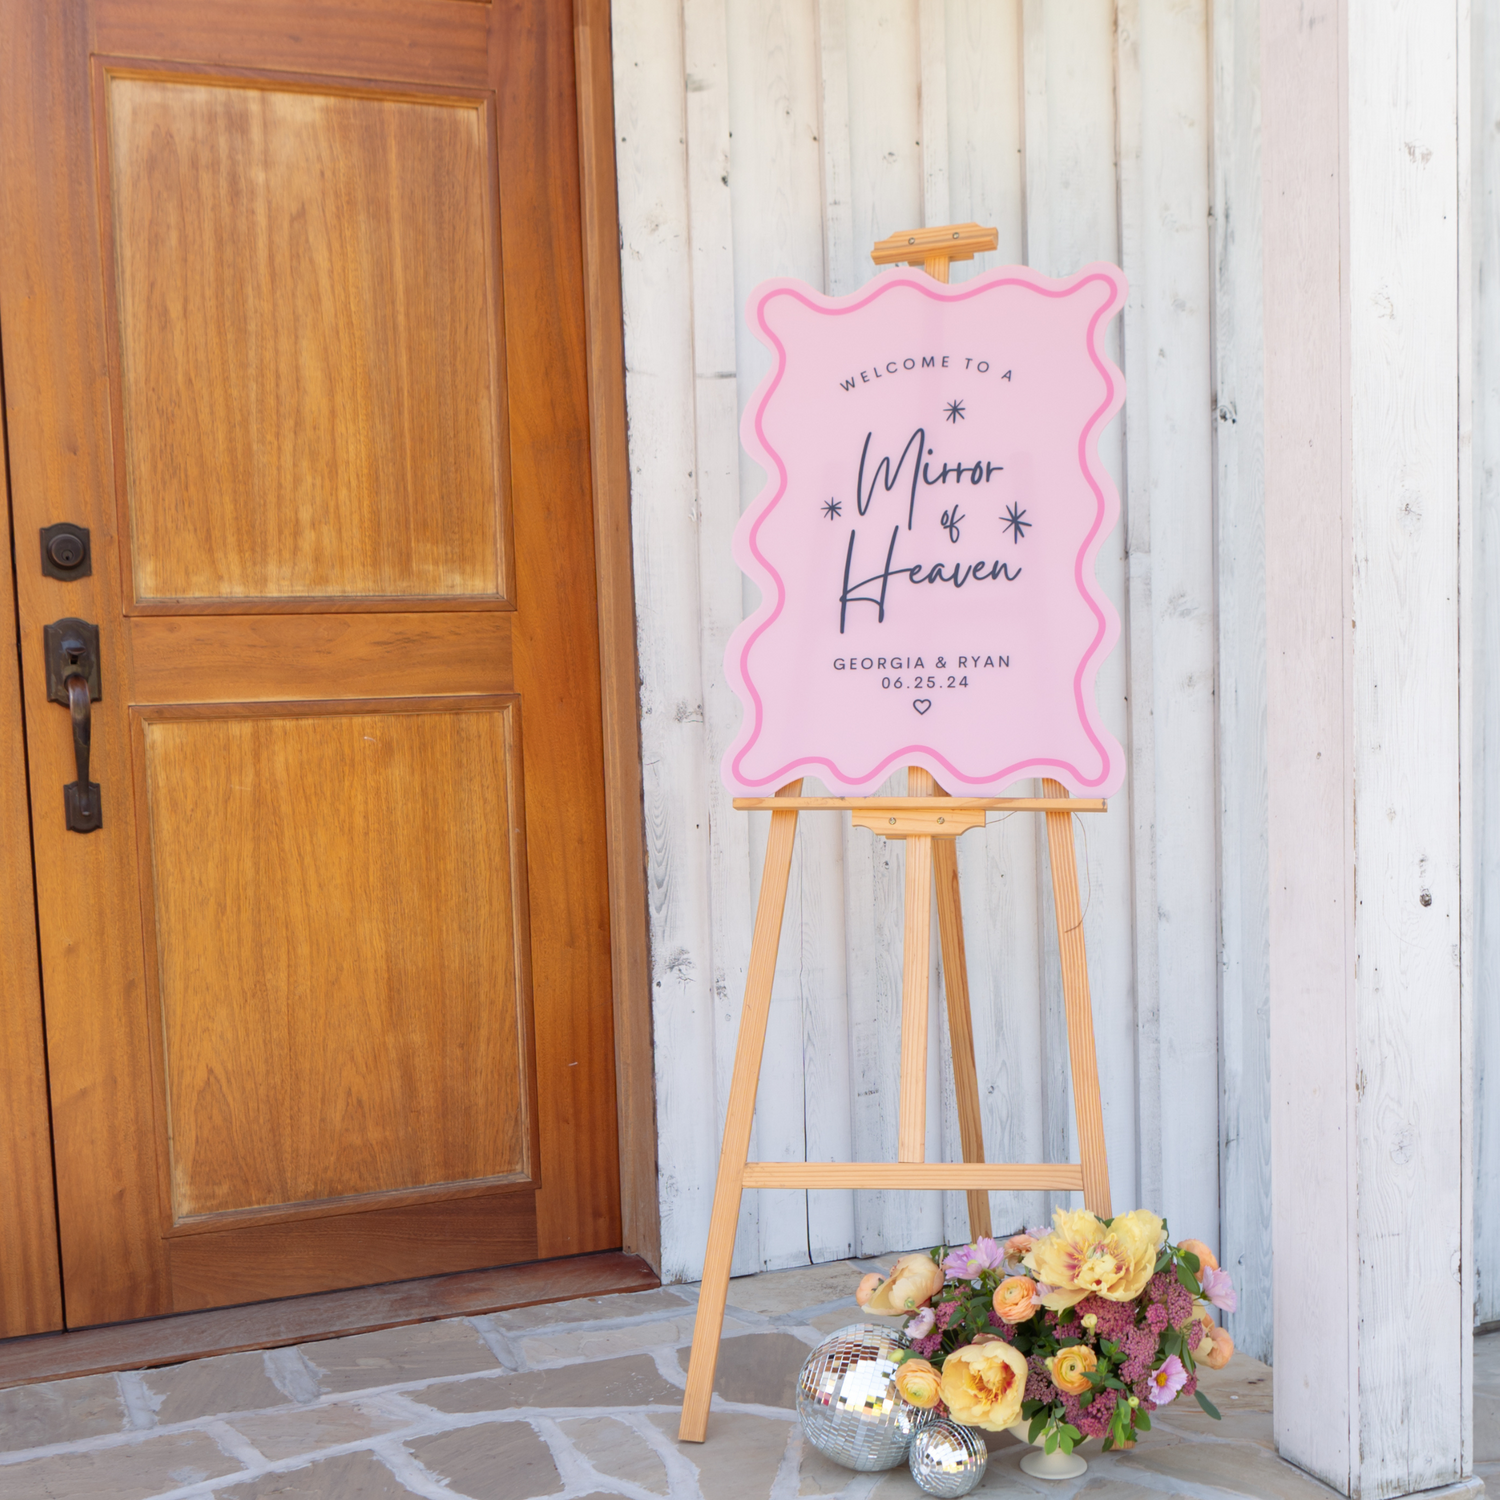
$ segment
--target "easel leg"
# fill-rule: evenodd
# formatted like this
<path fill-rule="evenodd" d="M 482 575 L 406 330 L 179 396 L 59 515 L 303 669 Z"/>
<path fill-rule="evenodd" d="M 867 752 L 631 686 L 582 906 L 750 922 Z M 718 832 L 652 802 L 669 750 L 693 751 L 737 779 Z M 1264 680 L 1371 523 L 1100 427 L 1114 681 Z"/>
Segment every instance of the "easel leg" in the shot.
<path fill-rule="evenodd" d="M 964 1162 L 981 1163 L 985 1160 L 976 1062 L 974 1049 L 955 840 L 939 839 L 934 842 L 933 856 L 944 980 L 955 1083 L 955 1098 Z M 988 1191 L 972 1188 L 967 1193 L 970 1239 L 974 1240 L 992 1233 Z"/>
<path fill-rule="evenodd" d="M 749 963 L 708 1239 L 704 1275 L 699 1294 L 690 1362 L 677 1440 L 701 1443 L 705 1437 L 748 1151 L 798 816 L 796 811 L 772 813 Z M 777 795 L 797 796 L 801 787 L 800 780 L 782 789 Z"/>
<path fill-rule="evenodd" d="M 1089 986 L 1071 814 L 1067 812 L 1047 812 L 1046 821 L 1058 934 L 1072 1079 L 1086 1206 L 1101 1219 L 1111 1217 L 1110 1193 Z M 1053 779 L 1043 781 L 1044 796 L 1066 797 L 1066 789 Z"/>
<path fill-rule="evenodd" d="M 926 1081 L 933 840 L 929 835 L 906 838 L 905 909 L 905 931 L 903 965 L 901 1050 L 898 1132 L 898 1162 L 920 1163 L 926 1159 Z"/>

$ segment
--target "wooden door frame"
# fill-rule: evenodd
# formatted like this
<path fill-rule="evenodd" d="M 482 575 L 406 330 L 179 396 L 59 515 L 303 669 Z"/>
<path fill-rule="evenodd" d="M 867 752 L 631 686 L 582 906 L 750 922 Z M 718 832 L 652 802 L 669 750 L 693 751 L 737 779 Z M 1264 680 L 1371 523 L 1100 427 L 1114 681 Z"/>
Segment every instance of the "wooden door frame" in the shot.
<path fill-rule="evenodd" d="M 574 0 L 576 94 L 578 111 L 591 447 L 605 777 L 606 827 L 623 1246 L 661 1272 L 661 1253 L 642 773 L 615 153 L 610 0 Z"/>

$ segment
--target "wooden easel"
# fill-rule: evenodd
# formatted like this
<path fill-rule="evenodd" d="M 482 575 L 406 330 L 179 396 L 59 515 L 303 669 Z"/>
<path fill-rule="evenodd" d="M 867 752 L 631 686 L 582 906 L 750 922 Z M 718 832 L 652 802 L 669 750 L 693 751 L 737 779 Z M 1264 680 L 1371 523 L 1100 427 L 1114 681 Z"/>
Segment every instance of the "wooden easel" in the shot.
<path fill-rule="evenodd" d="M 678 1439 L 701 1443 L 706 1430 L 741 1199 L 744 1188 L 967 1189 L 971 1239 L 991 1234 L 988 1192 L 999 1189 L 1082 1191 L 1087 1206 L 1100 1217 L 1110 1217 L 1110 1197 L 1071 814 L 1106 810 L 1103 799 L 1070 799 L 1060 782 L 1045 779 L 1042 798 L 950 798 L 926 769 L 910 767 L 907 797 L 802 797 L 800 778 L 768 798 L 736 798 L 734 808 L 772 812 Z M 749 1163 L 748 1150 L 797 823 L 800 811 L 850 809 L 854 826 L 906 843 L 898 1159 L 896 1163 Z M 1058 932 L 1073 1090 L 1081 1164 L 985 1164 L 965 958 L 955 839 L 970 829 L 983 826 L 989 810 L 1042 812 L 1045 816 Z M 934 876 L 963 1163 L 925 1162 L 927 1034 L 931 896 Z M 946 283 L 949 263 L 997 247 L 997 231 L 968 223 L 910 231 L 879 242 L 871 254 L 876 264 L 921 263 L 929 275 Z"/>

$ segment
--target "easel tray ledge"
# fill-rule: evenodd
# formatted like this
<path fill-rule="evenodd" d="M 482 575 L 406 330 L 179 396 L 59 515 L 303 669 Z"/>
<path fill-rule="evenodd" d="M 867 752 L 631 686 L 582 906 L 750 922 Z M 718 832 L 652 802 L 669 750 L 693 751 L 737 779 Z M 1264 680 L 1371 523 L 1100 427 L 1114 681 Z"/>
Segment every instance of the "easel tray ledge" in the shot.
<path fill-rule="evenodd" d="M 914 812 L 931 809 L 937 802 L 947 811 L 974 811 L 1107 812 L 1107 798 L 1042 797 L 1020 798 L 946 797 L 938 799 L 923 797 L 828 797 L 772 796 L 734 798 L 732 805 L 737 810 L 801 811 L 849 809 L 876 812 Z"/>

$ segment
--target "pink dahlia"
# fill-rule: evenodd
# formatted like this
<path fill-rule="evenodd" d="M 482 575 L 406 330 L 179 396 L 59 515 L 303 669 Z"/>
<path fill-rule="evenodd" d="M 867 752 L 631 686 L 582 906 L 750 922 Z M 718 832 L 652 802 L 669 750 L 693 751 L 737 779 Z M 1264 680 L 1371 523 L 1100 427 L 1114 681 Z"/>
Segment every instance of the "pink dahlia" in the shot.
<path fill-rule="evenodd" d="M 1001 1269 L 1004 1264 L 1004 1253 L 995 1240 L 989 1237 L 981 1237 L 976 1243 L 952 1250 L 942 1263 L 943 1270 L 951 1279 L 977 1281 L 983 1271 Z"/>

